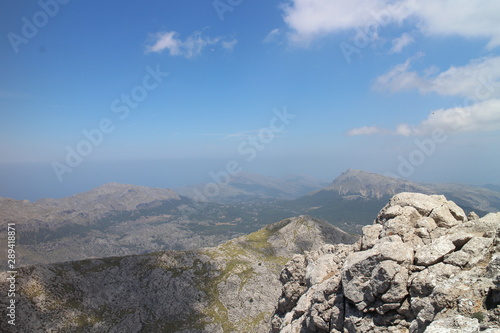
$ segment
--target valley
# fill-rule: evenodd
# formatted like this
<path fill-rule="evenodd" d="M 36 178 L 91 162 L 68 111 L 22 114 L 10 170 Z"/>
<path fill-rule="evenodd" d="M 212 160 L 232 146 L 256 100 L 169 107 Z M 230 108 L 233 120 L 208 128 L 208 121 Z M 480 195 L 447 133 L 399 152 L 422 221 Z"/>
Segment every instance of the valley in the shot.
<path fill-rule="evenodd" d="M 430 194 L 444 194 L 462 206 L 467 212 L 474 211 L 480 215 L 500 210 L 500 193 L 485 188 L 454 184 L 421 184 L 351 169 L 338 176 L 330 185 L 322 187 L 320 182 L 302 177 L 296 177 L 287 181 L 246 174 L 236 177 L 221 190 L 221 195 L 207 202 L 199 202 L 171 190 L 113 183 L 64 199 L 43 199 L 34 203 L 4 198 L 0 199 L 0 217 L 3 221 L 16 223 L 18 230 L 18 260 L 21 266 L 116 256 L 145 254 L 156 251 L 177 250 L 183 251 L 215 246 L 234 238 L 254 232 L 267 225 L 293 216 L 306 215 L 323 220 L 352 234 L 360 234 L 363 226 L 371 224 L 378 213 L 393 194 L 408 191 Z M 181 193 L 188 194 L 189 190 L 181 189 Z M 1 235 L 3 243 L 7 238 Z"/>

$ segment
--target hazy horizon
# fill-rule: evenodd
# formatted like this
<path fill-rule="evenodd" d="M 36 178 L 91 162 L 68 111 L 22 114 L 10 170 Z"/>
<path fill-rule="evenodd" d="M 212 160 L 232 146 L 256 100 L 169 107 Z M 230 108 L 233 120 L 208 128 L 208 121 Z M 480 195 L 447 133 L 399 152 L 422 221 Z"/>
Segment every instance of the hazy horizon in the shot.
<path fill-rule="evenodd" d="M 43 0 L 29 3 L 3 2 L 0 6 L 2 14 L 0 48 L 0 196 L 33 200 L 45 197 L 65 197 L 110 182 L 170 188 L 210 181 L 209 173 L 224 170 L 230 162 L 243 171 L 277 177 L 303 173 L 330 182 L 349 167 L 420 182 L 460 183 L 477 185 L 500 184 L 500 59 L 499 2 L 474 0 L 451 8 L 447 1 L 341 1 L 307 0 L 176 2 L 115 2 Z"/>
<path fill-rule="evenodd" d="M 128 161 L 102 162 L 95 164 L 90 164 L 83 168 L 69 180 L 63 183 L 53 180 L 51 167 L 45 163 L 30 163 L 10 165 L 0 165 L 0 187 L 1 191 L 0 196 L 13 199 L 34 201 L 45 198 L 61 198 L 87 191 L 110 182 L 143 186 L 175 189 L 181 187 L 205 183 L 214 182 L 214 179 L 210 177 L 210 173 L 225 172 L 226 160 L 186 160 L 184 161 Z M 328 171 L 308 168 L 305 164 L 301 166 L 297 165 L 293 168 L 277 169 L 273 170 L 256 164 L 251 168 L 242 168 L 242 172 L 274 178 L 284 178 L 288 176 L 310 176 L 317 180 L 329 183 L 350 167 L 333 168 Z M 469 175 L 471 181 L 463 181 L 455 174 L 449 172 L 448 177 L 438 178 L 431 174 L 420 172 L 409 178 L 400 178 L 423 183 L 458 183 L 469 185 L 482 186 L 488 184 L 500 185 L 500 179 L 491 179 L 484 175 Z M 353 167 L 361 170 L 391 176 L 396 170 L 389 171 L 365 169 Z M 188 174 L 186 170 L 190 166 L 191 170 Z M 99 170 L 99 174 L 95 175 L 95 170 Z"/>

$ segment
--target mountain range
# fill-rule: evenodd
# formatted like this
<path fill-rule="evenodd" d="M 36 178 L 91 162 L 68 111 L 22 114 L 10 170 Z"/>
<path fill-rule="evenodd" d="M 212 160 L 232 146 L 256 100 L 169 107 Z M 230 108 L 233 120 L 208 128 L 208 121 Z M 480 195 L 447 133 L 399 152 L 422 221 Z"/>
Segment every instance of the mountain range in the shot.
<path fill-rule="evenodd" d="M 360 233 L 362 226 L 372 223 L 372 219 L 393 195 L 403 192 L 411 192 L 427 194 L 441 194 L 454 201 L 468 212 L 474 211 L 480 215 L 500 211 L 500 193 L 484 187 L 459 184 L 442 184 L 438 183 L 430 184 L 414 182 L 398 178 L 394 178 L 354 169 L 348 169 L 339 176 L 328 186 L 287 203 L 290 207 L 294 207 L 303 214 L 307 214 L 324 219 L 352 232 Z"/>
<path fill-rule="evenodd" d="M 292 255 L 318 249 L 328 243 L 353 243 L 358 239 L 325 222 L 305 216 L 282 220 L 250 234 L 226 242 L 216 247 L 187 251 L 165 251 L 133 256 L 114 257 L 25 267 L 18 270 L 18 317 L 16 329 L 26 332 L 47 332 L 52 331 L 81 332 L 264 332 L 269 329 L 274 305 L 280 294 L 279 272 Z M 0 291 L 7 293 L 6 273 L 0 273 Z M 2 313 L 7 308 L 6 297 L 1 297 Z M 4 331 L 9 329 L 6 321 L 2 319 L 0 326 Z"/>
<path fill-rule="evenodd" d="M 208 184 L 200 184 L 178 188 L 174 190 L 181 195 L 193 198 L 197 197 L 196 193 L 200 193 L 205 197 L 207 201 L 223 202 L 246 201 L 260 199 L 269 199 L 286 200 L 295 199 L 314 191 L 327 186 L 327 182 L 322 181 L 309 176 L 297 175 L 293 175 L 282 178 L 277 178 L 253 174 L 245 172 L 240 172 L 226 180 L 222 180 L 213 184 L 217 184 L 217 194 L 207 194 L 206 188 Z"/>
<path fill-rule="evenodd" d="M 500 210 L 500 193 L 483 187 L 453 184 L 422 184 L 352 169 L 348 169 L 331 183 L 320 188 L 321 182 L 314 179 L 300 176 L 277 179 L 247 174 L 236 175 L 221 192 L 221 198 L 214 197 L 212 202 L 198 202 L 172 190 L 114 183 L 109 183 L 95 189 L 66 198 L 58 199 L 44 199 L 34 202 L 0 198 L 0 221 L 17 223 L 19 262 L 23 265 L 58 262 L 91 258 L 140 254 L 156 251 L 173 250 L 192 250 L 208 246 L 216 246 L 230 239 L 253 232 L 271 223 L 294 216 L 307 215 L 324 220 L 353 234 L 360 234 L 362 227 L 373 223 L 373 218 L 394 194 L 407 191 L 429 194 L 443 194 L 463 207 L 467 212 L 474 211 L 480 215 Z M 0 245 L 5 245 L 5 231 L 1 231 Z M 300 196 L 311 189 L 316 190 Z"/>
<path fill-rule="evenodd" d="M 360 238 L 344 232 L 327 222 L 304 215 L 286 219 L 213 247 L 187 251 L 159 251 L 146 254 L 90 259 L 17 268 L 16 289 L 16 332 L 180 332 L 184 333 L 223 332 L 321 333 L 408 332 L 416 333 L 475 332 L 495 333 L 500 329 L 500 274 L 499 239 L 500 213 L 489 214 L 480 219 L 476 214 L 468 214 L 443 196 L 404 192 L 393 196 L 374 219 L 374 223 L 364 227 Z M 0 293 L 7 295 L 10 283 L 8 272 L 0 274 Z M 8 298 L 3 296 L 0 300 L 0 314 L 5 318 L 8 312 Z M 12 328 L 5 320 L 1 320 L 0 329 L 7 332 Z"/>

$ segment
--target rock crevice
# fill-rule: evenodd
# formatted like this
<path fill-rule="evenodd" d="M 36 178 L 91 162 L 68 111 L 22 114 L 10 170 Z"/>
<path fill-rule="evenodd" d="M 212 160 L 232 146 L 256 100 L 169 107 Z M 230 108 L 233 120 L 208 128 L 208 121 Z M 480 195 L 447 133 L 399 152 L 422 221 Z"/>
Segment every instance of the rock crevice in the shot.
<path fill-rule="evenodd" d="M 470 213 L 469 218 L 461 208 L 441 195 L 428 195 L 413 193 L 401 193 L 394 196 L 380 212 L 373 225 L 364 227 L 362 237 L 355 245 L 327 245 L 318 250 L 295 256 L 286 266 L 281 275 L 283 292 L 272 321 L 272 332 L 300 333 L 305 332 L 406 332 L 410 333 L 433 332 L 477 332 L 482 331 L 490 333 L 500 331 L 499 284 L 500 279 L 499 240 L 500 213 L 489 214 L 482 218 Z M 323 279 L 307 279 L 306 275 L 312 271 Z"/>

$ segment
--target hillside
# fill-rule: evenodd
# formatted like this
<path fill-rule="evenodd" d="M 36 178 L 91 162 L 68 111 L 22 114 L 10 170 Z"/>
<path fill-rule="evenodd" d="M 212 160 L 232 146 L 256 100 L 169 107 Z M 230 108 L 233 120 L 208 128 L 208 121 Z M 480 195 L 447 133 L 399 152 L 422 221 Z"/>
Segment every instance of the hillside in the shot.
<path fill-rule="evenodd" d="M 16 329 L 27 332 L 51 331 L 108 332 L 217 332 L 263 332 L 269 329 L 271 316 L 280 293 L 279 273 L 285 263 L 295 254 L 318 249 L 328 242 L 340 242 L 353 243 L 357 238 L 347 234 L 323 221 L 316 220 L 306 216 L 299 216 L 270 225 L 252 234 L 234 239 L 216 247 L 184 252 L 173 251 L 157 252 L 145 255 L 106 258 L 26 267 L 18 270 L 18 318 Z M 6 294 L 6 275 L 2 274 L 0 287 L 2 293 Z M 5 318 L 6 298 L 2 297 L 2 314 Z M 1 321 L 1 330 L 9 329 L 5 321 Z"/>
<path fill-rule="evenodd" d="M 268 203 L 253 202 L 232 204 L 204 203 L 197 203 L 168 189 L 153 188 L 131 185 L 111 183 L 71 197 L 59 199 L 43 199 L 34 203 L 4 198 L 0 198 L 0 217 L 2 221 L 16 224 L 18 246 L 17 251 L 18 266 L 23 266 L 41 263 L 50 263 L 93 258 L 139 254 L 163 250 L 194 250 L 202 247 L 215 246 L 235 237 L 253 232 L 270 223 L 294 215 L 285 210 L 267 214 Z M 1 230 L 0 235 L 0 245 L 6 246 L 6 230 Z M 6 263 L 3 257 L 0 263 Z"/>
<path fill-rule="evenodd" d="M 282 203 L 283 207 L 293 209 L 300 214 L 309 214 L 318 218 L 324 219 L 348 231 L 360 233 L 361 227 L 372 223 L 373 218 L 393 195 L 403 192 L 412 192 L 426 194 L 437 194 L 444 195 L 458 204 L 468 212 L 473 211 L 481 215 L 491 212 L 500 212 L 500 193 L 481 187 L 457 184 L 429 184 L 412 182 L 404 179 L 394 178 L 359 170 L 349 169 L 338 177 L 328 186 L 317 191 L 312 192 L 298 199 Z"/>
<path fill-rule="evenodd" d="M 217 194 L 205 190 L 208 184 L 199 184 L 175 189 L 178 193 L 196 200 L 218 202 L 237 202 L 255 200 L 264 200 L 271 199 L 286 200 L 295 199 L 315 190 L 322 188 L 326 183 L 307 176 L 290 176 L 282 178 L 269 177 L 245 172 L 241 172 L 232 176 L 228 180 L 221 177 L 217 184 Z"/>
<path fill-rule="evenodd" d="M 110 183 L 89 191 L 66 198 L 58 199 L 43 199 L 33 203 L 4 198 L 0 198 L 0 220 L 16 224 L 18 247 L 18 262 L 23 265 L 82 259 L 92 257 L 143 253 L 159 249 L 158 243 L 171 234 L 175 240 L 175 235 L 196 238 L 190 230 L 183 231 L 181 226 L 182 208 L 193 203 L 190 199 L 180 196 L 172 190 L 114 183 Z M 0 244 L 5 242 L 6 237 L 2 237 Z M 216 243 L 219 239 L 208 239 Z M 168 242 L 174 246 L 176 242 Z M 156 233 L 162 235 L 159 239 Z"/>
<path fill-rule="evenodd" d="M 496 192 L 500 192 L 500 185 L 488 184 L 486 185 L 483 186 L 483 187 Z"/>
<path fill-rule="evenodd" d="M 23 201 L 5 198 L 0 198 L 0 219 L 7 221 L 13 221 L 20 225 L 36 219 L 38 228 L 55 228 L 69 220 L 73 223 L 87 225 L 113 214 L 117 211 L 129 211 L 137 209 L 146 204 L 165 201 L 179 202 L 182 198 L 172 190 L 114 183 L 108 183 L 92 190 L 61 199 L 42 199 L 32 203 L 26 200 Z"/>

